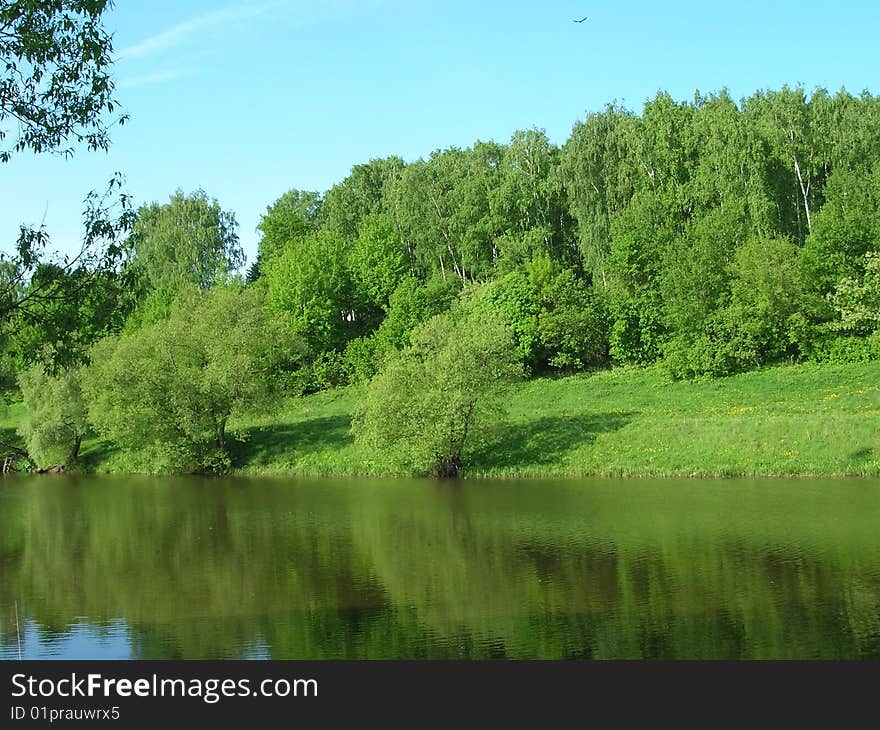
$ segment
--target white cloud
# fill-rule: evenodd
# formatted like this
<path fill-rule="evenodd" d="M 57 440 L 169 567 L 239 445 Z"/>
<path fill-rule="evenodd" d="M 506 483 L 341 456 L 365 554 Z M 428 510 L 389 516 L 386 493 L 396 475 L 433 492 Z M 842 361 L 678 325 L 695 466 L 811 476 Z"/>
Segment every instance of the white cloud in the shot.
<path fill-rule="evenodd" d="M 179 45 L 195 33 L 208 28 L 228 25 L 260 16 L 273 8 L 279 6 L 279 2 L 256 4 L 243 4 L 205 13 L 181 22 L 134 45 L 121 50 L 118 54 L 118 58 L 133 59 L 158 53 L 175 46 Z"/>
<path fill-rule="evenodd" d="M 191 69 L 173 68 L 169 68 L 145 74 L 130 77 L 122 79 L 117 85 L 118 89 L 130 88 L 160 83 L 177 79 L 183 77 L 190 76 L 194 73 Z"/>

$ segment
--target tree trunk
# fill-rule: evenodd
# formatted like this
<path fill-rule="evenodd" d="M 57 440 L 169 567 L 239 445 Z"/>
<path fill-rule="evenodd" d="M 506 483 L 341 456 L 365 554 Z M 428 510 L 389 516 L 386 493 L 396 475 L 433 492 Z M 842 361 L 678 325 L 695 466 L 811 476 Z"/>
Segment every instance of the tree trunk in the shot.
<path fill-rule="evenodd" d="M 803 199 L 805 210 L 808 234 L 810 234 L 812 230 L 811 225 L 811 214 L 809 204 L 809 193 L 811 181 L 805 182 L 797 157 L 793 155 L 794 166 Z"/>
<path fill-rule="evenodd" d="M 439 478 L 457 478 L 461 463 L 459 455 L 445 456 L 438 455 L 436 469 L 436 473 Z"/>
<path fill-rule="evenodd" d="M 227 447 L 225 435 L 225 430 L 226 420 L 225 418 L 220 421 L 217 427 L 217 436 L 216 443 L 219 450 L 225 454 L 227 450 Z"/>
<path fill-rule="evenodd" d="M 78 434 L 75 438 L 74 444 L 68 457 L 67 462 L 69 464 L 76 464 L 80 450 L 82 437 L 82 436 Z"/>

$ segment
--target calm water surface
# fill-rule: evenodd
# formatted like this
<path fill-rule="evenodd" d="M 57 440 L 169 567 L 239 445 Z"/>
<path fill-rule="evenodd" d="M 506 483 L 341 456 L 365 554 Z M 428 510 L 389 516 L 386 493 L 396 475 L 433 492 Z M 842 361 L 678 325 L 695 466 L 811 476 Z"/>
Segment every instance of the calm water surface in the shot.
<path fill-rule="evenodd" d="M 754 658 L 880 658 L 880 480 L 529 480 L 449 484 L 412 480 L 317 480 L 29 477 L 0 480 L 0 658 L 43 658 Z"/>

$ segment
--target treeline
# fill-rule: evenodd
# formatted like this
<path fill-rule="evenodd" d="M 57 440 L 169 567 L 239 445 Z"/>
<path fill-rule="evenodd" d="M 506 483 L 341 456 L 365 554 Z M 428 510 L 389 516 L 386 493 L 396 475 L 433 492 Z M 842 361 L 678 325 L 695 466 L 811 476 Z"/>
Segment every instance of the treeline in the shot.
<path fill-rule="evenodd" d="M 561 149 L 536 130 L 516 133 L 508 144 L 478 142 L 468 149 L 445 148 L 412 163 L 393 156 L 356 165 L 349 176 L 324 194 L 293 189 L 269 206 L 260 223 L 259 252 L 244 281 L 237 274 L 243 263 L 234 216 L 201 191 L 142 208 L 115 268 L 98 271 L 40 267 L 28 285 L 42 306 L 23 312 L 8 326 L 4 363 L 9 378 L 17 377 L 31 413 L 24 429 L 31 451 L 48 456 L 46 444 L 62 444 L 74 459 L 82 430 L 90 426 L 155 469 L 221 468 L 227 462 L 226 425 L 237 412 L 288 396 L 375 378 L 357 424 L 375 424 L 365 439 L 392 438 L 388 423 L 406 424 L 407 433 L 426 432 L 424 409 L 441 409 L 448 443 L 429 442 L 439 464 L 457 461 L 487 371 L 503 374 L 569 372 L 615 364 L 663 364 L 673 377 L 720 376 L 780 361 L 880 359 L 880 98 L 784 88 L 736 102 L 724 92 L 680 103 L 661 93 L 638 114 L 612 104 L 578 123 Z M 409 378 L 421 383 L 422 392 L 390 413 L 386 396 Z M 76 401 L 73 390 L 84 398 L 74 415 L 60 412 Z M 445 380 L 426 370 L 440 367 L 456 371 Z"/>
<path fill-rule="evenodd" d="M 761 92 L 737 104 L 724 92 L 681 104 L 661 93 L 639 115 L 612 105 L 577 124 L 563 148 L 554 147 L 540 131 L 517 132 L 508 145 L 480 142 L 467 149 L 447 148 L 410 164 L 393 157 L 354 167 L 351 175 L 324 195 L 292 191 L 270 207 L 261 225 L 264 236 L 248 280 L 265 285 L 270 306 L 293 316 L 312 353 L 311 389 L 372 375 L 386 350 L 402 345 L 412 324 L 445 308 L 461 289 L 482 284 L 479 297 L 504 316 L 530 371 L 573 370 L 610 363 L 665 363 L 674 376 L 723 375 L 779 361 L 864 359 L 880 355 L 880 342 L 873 335 L 880 323 L 880 265 L 874 255 L 880 247 L 880 107 L 877 97 L 786 89 Z"/>

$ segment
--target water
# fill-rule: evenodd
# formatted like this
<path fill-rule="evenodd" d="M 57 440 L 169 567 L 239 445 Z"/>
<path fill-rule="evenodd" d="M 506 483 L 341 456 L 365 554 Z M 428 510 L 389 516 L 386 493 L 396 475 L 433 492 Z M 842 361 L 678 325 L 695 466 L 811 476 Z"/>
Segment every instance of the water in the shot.
<path fill-rule="evenodd" d="M 475 481 L 457 484 L 412 480 L 342 480 L 28 477 L 0 480 L 0 658 L 23 658 L 880 658 L 880 480 L 569 480 Z"/>

